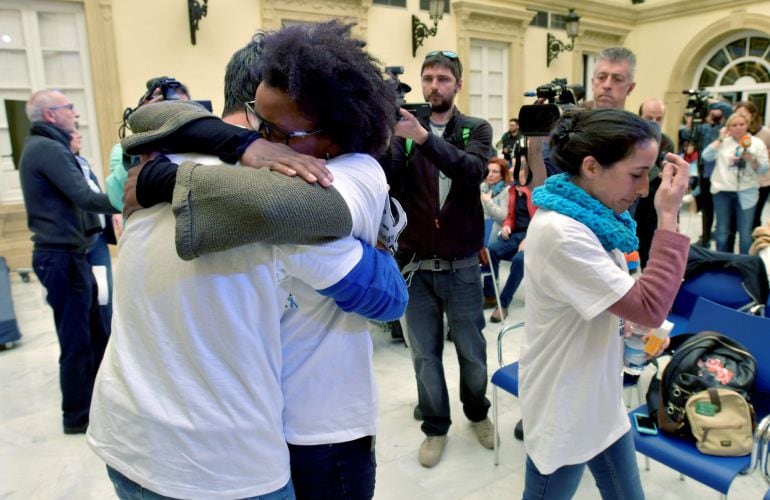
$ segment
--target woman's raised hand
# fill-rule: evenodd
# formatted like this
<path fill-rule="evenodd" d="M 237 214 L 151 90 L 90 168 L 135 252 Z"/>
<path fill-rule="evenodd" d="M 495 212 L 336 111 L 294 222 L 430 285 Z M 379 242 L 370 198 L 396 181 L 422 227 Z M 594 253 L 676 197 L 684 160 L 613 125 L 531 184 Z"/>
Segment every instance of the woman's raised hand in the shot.
<path fill-rule="evenodd" d="M 658 228 L 675 231 L 677 226 L 677 216 L 683 197 L 687 192 L 689 176 L 689 164 L 677 155 L 673 153 L 667 153 L 663 165 L 663 170 L 660 175 L 661 179 L 661 184 L 655 196 L 654 205 L 658 214 Z"/>

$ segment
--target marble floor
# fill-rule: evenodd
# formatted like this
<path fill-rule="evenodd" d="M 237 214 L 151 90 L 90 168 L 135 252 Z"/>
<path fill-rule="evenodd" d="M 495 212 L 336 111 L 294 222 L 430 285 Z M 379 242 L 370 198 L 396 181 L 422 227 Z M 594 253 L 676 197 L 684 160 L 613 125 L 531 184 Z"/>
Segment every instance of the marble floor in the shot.
<path fill-rule="evenodd" d="M 12 295 L 23 339 L 18 347 L 0 353 L 0 414 L 3 424 L 0 428 L 0 500 L 57 499 L 109 499 L 115 496 L 102 463 L 88 448 L 82 435 L 70 436 L 61 434 L 57 362 L 58 350 L 51 311 L 45 302 L 42 288 L 33 275 L 31 283 L 24 283 L 17 274 L 11 273 Z M 445 344 L 445 366 L 455 420 L 443 459 L 434 469 L 425 469 L 417 463 L 417 451 L 423 437 L 411 413 L 416 401 L 416 388 L 409 353 L 403 343 L 391 340 L 389 333 L 373 323 L 374 359 L 380 393 L 376 499 L 382 500 L 427 499 L 520 499 L 523 488 L 523 467 L 525 454 L 522 443 L 513 439 L 513 428 L 520 415 L 519 401 L 506 393 L 499 396 L 501 458 L 499 467 L 493 464 L 493 452 L 480 447 L 463 415 L 458 400 L 458 370 L 454 347 L 450 341 Z M 640 455 L 639 462 L 647 499 L 718 498 L 718 493 L 690 479 L 681 481 L 673 470 L 653 462 L 649 471 L 643 470 L 643 460 Z M 759 500 L 768 488 L 757 475 L 737 478 L 727 498 Z M 490 375 L 497 367 L 496 338 L 501 325 L 488 322 L 484 332 L 487 339 Z M 600 498 L 591 476 L 587 472 L 575 498 L 583 500 Z M 508 337 L 504 351 L 506 364 L 517 359 L 520 333 Z M 699 233 L 699 219 L 683 210 L 681 229 L 694 236 Z M 523 319 L 523 301 L 517 293 L 506 324 L 512 324 Z M 508 272 L 503 264 L 502 277 Z"/>

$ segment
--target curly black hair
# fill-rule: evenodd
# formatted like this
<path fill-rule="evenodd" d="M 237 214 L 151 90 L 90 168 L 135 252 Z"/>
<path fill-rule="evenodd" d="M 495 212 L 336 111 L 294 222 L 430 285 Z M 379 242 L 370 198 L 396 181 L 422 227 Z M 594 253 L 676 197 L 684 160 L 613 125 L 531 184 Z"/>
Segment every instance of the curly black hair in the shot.
<path fill-rule="evenodd" d="M 344 154 L 354 152 L 377 155 L 387 149 L 398 111 L 395 89 L 384 78 L 378 61 L 364 49 L 365 43 L 351 36 L 352 25 L 334 21 L 319 24 L 288 26 L 278 31 L 269 33 L 263 39 L 264 46 L 256 76 L 260 76 L 263 82 L 287 93 L 290 99 L 297 102 L 302 112 L 316 121 L 319 128 L 323 128 Z"/>

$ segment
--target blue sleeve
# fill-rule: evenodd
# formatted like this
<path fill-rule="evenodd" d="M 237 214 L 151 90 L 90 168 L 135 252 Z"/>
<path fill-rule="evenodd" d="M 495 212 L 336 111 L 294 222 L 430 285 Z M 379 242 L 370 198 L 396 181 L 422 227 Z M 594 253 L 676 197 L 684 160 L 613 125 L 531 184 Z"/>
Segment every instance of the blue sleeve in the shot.
<path fill-rule="evenodd" d="M 337 305 L 344 311 L 358 314 L 369 319 L 381 321 L 390 321 L 400 318 L 405 311 L 408 299 L 408 293 L 405 282 L 392 256 L 384 251 L 378 250 L 367 244 L 362 242 L 363 250 L 362 258 L 346 276 L 332 286 L 318 291 L 323 295 L 334 299 Z"/>

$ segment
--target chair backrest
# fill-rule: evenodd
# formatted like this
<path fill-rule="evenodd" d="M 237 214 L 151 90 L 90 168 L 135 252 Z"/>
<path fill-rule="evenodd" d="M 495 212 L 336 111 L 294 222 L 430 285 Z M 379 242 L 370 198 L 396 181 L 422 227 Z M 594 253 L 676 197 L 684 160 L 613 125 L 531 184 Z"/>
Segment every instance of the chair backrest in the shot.
<path fill-rule="evenodd" d="M 672 313 L 688 318 L 692 312 L 698 298 L 703 297 L 719 304 L 735 309 L 745 306 L 753 301 L 743 288 L 743 279 L 739 271 L 732 269 L 709 269 L 684 280 L 672 306 Z"/>
<path fill-rule="evenodd" d="M 761 393 L 762 402 L 757 411 L 764 412 L 768 410 L 770 394 L 770 318 L 751 315 L 721 305 L 704 298 L 698 298 L 688 324 L 688 330 L 695 333 L 707 330 L 715 331 L 738 341 L 755 357 L 757 368 L 755 394 Z"/>

